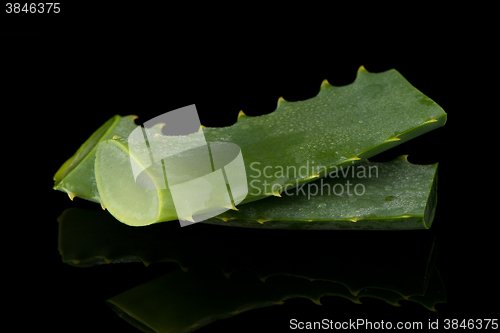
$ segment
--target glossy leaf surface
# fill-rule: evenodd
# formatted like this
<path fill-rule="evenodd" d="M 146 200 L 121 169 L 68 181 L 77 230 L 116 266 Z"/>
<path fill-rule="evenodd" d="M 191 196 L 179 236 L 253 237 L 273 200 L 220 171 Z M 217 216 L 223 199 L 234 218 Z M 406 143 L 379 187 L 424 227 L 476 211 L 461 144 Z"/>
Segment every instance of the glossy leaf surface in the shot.
<path fill-rule="evenodd" d="M 241 205 L 271 196 L 279 196 L 284 190 L 299 186 L 325 176 L 337 169 L 351 165 L 443 125 L 446 121 L 446 113 L 438 105 L 408 83 L 395 69 L 380 73 L 370 73 L 360 67 L 356 80 L 350 85 L 336 87 L 324 82 L 317 96 L 303 101 L 289 102 L 280 99 L 276 111 L 263 116 L 249 117 L 241 113 L 236 123 L 227 127 L 202 129 L 208 143 L 233 143 L 239 146 L 244 159 L 249 191 Z M 137 186 L 130 163 L 130 151 L 126 139 L 102 141 L 98 147 L 95 167 L 97 184 L 105 207 L 120 221 L 127 224 L 137 226 L 178 219 L 191 220 L 197 214 L 221 208 L 217 206 L 195 207 L 187 214 L 178 217 L 169 188 L 161 189 L 147 189 Z M 168 147 L 172 151 L 181 151 L 193 141 L 199 138 L 195 135 L 188 135 L 172 144 L 168 136 L 158 135 L 148 141 L 149 147 Z M 190 177 L 197 172 L 196 164 L 184 166 L 174 178 Z M 192 191 L 192 199 L 198 199 L 195 187 Z M 132 156 L 140 164 L 140 156 Z"/>

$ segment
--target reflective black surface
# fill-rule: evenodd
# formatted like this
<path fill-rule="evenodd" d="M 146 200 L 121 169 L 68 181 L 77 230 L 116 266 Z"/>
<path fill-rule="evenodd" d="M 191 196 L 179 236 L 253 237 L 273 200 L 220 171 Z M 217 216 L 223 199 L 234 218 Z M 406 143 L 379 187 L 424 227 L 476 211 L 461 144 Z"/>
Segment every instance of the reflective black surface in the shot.
<path fill-rule="evenodd" d="M 404 39 L 388 33 L 397 29 L 379 31 L 367 26 L 364 35 L 351 36 L 349 45 L 340 43 L 324 20 L 319 20 L 310 33 L 299 34 L 283 27 L 259 35 L 255 29 L 241 30 L 244 26 L 255 27 L 256 22 L 246 25 L 236 20 L 213 30 L 210 22 L 194 24 L 201 33 L 182 37 L 180 25 L 140 31 L 130 26 L 124 31 L 121 24 L 132 24 L 133 19 L 114 26 L 111 19 L 100 28 L 93 27 L 89 18 L 48 33 L 3 35 L 2 116 L 10 135 L 5 138 L 4 164 L 14 171 L 6 177 L 3 226 L 5 264 L 3 272 L 6 277 L 4 300 L 8 309 L 6 321 L 15 323 L 20 331 L 47 329 L 53 332 L 138 332 L 104 302 L 137 286 L 181 269 L 176 262 L 121 263 L 79 267 L 64 263 L 58 249 L 59 224 L 56 220 L 64 210 L 72 207 L 100 211 L 100 206 L 77 198 L 72 203 L 65 193 L 53 191 L 52 176 L 60 166 L 98 126 L 114 114 L 138 114 L 140 123 L 164 112 L 195 103 L 204 126 L 228 126 L 235 122 L 240 109 L 253 117 L 272 112 L 280 95 L 291 101 L 314 97 L 323 79 L 336 86 L 352 83 L 360 64 L 373 73 L 395 68 L 412 84 L 440 105 L 448 114 L 448 124 L 375 157 L 374 161 L 387 161 L 405 153 L 411 163 L 439 163 L 438 198 L 436 217 L 430 230 L 402 232 L 316 232 L 305 235 L 269 230 L 236 230 L 200 224 L 186 227 L 186 237 L 172 250 L 175 258 L 186 258 L 186 265 L 218 260 L 229 268 L 259 265 L 272 254 L 280 267 L 328 274 L 330 260 L 339 261 L 341 280 L 361 286 L 367 281 L 404 288 L 425 285 L 429 260 L 429 248 L 434 246 L 434 270 L 439 272 L 447 303 L 437 303 L 434 312 L 416 302 L 401 300 L 399 308 L 374 297 L 361 297 L 361 305 L 339 296 L 321 296 L 322 307 L 305 298 L 288 299 L 281 305 L 250 310 L 205 326 L 198 332 L 223 332 L 269 330 L 281 332 L 290 330 L 290 319 L 306 322 L 327 319 L 339 322 L 361 319 L 376 321 L 419 321 L 425 326 L 437 319 L 442 329 L 446 319 L 473 320 L 499 317 L 496 296 L 498 251 L 495 226 L 496 196 L 485 190 L 495 187 L 495 170 L 486 159 L 492 152 L 483 131 L 474 134 L 476 127 L 488 122 L 480 116 L 485 80 L 470 73 L 486 73 L 486 64 L 463 59 L 463 50 L 470 47 L 442 30 L 416 31 Z M 204 240 L 218 240 L 205 252 L 188 232 Z M 238 38 L 229 38 L 226 32 L 238 28 Z M 270 44 L 263 44 L 263 37 L 268 37 Z M 267 263 L 269 271 L 277 266 Z"/>

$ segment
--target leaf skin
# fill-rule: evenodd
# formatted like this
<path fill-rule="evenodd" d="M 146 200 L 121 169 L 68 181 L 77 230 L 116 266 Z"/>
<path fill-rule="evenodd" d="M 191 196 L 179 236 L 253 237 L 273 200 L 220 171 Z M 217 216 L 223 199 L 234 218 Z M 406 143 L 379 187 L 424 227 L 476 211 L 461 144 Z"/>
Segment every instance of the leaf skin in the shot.
<path fill-rule="evenodd" d="M 126 138 L 137 125 L 133 122 L 138 116 L 131 115 L 123 117 L 116 115 L 108 120 L 89 137 L 75 153 L 72 157 L 67 160 L 54 175 L 55 184 L 53 189 L 67 192 L 72 201 L 74 197 L 80 197 L 94 202 L 101 203 L 100 198 L 95 180 L 94 168 L 96 148 L 100 141 L 111 139 L 115 134 Z"/>
<path fill-rule="evenodd" d="M 314 229 L 392 230 L 427 229 L 432 226 L 437 204 L 437 164 L 425 165 L 417 165 L 409 163 L 406 156 L 400 156 L 392 161 L 383 163 L 364 161 L 349 169 L 343 168 L 347 174 L 344 178 L 342 171 L 335 173 L 339 178 L 326 177 L 303 186 L 303 193 L 297 188 L 282 194 L 281 198 L 274 197 L 240 206 L 238 211 L 227 211 L 211 219 L 201 222 L 223 225 L 258 228 L 285 229 Z M 351 186 L 350 195 L 347 194 L 347 181 Z M 356 175 L 367 176 L 358 179 Z M 369 169 L 372 174 L 369 178 Z M 342 186 L 344 190 L 340 194 Z"/>
<path fill-rule="evenodd" d="M 342 168 L 370 157 L 445 124 L 447 115 L 438 105 L 412 86 L 395 70 L 371 74 L 361 67 L 355 81 L 349 85 L 337 87 L 324 82 L 319 92 L 315 97 L 302 101 L 288 102 L 281 99 L 275 111 L 264 116 L 250 117 L 240 114 L 236 123 L 229 127 L 203 129 L 207 142 L 232 142 L 240 147 L 245 163 L 249 192 L 240 205 L 272 196 L 279 196 L 284 189 L 299 186 L 325 176 L 336 168 Z M 188 219 L 200 212 L 193 211 L 191 216 L 177 216 L 169 189 L 148 191 L 147 195 L 138 190 L 136 195 L 147 197 L 152 205 L 133 206 L 133 179 L 125 183 L 121 181 L 130 172 L 130 167 L 117 161 L 127 161 L 129 151 L 126 140 L 108 140 L 100 143 L 98 149 L 118 152 L 116 164 L 110 154 L 102 154 L 107 160 L 96 159 L 96 177 L 99 191 L 106 194 L 103 199 L 111 214 L 125 224 L 140 226 L 179 218 Z M 99 177 L 99 172 L 113 167 L 124 175 L 116 182 L 108 177 Z M 168 137 L 160 135 L 149 139 L 150 147 L 160 147 L 169 143 Z M 171 149 L 182 151 L 182 146 L 192 139 L 186 135 L 186 140 Z M 125 192 L 132 194 L 122 202 L 120 197 Z M 406 224 L 404 228 L 419 224 L 417 220 Z M 179 177 L 190 173 L 187 167 Z M 271 171 L 264 174 L 264 167 Z"/>

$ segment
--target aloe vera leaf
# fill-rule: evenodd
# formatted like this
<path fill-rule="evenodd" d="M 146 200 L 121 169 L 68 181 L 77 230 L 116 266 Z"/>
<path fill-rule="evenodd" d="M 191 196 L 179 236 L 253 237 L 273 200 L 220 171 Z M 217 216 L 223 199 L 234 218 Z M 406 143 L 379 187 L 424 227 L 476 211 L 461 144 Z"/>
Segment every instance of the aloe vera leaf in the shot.
<path fill-rule="evenodd" d="M 333 86 L 324 81 L 316 97 L 301 101 L 291 102 L 280 99 L 274 113 L 256 117 L 248 117 L 241 112 L 236 123 L 227 127 L 202 129 L 207 143 L 234 143 L 240 147 L 247 176 L 248 194 L 243 197 L 235 197 L 234 202 L 247 203 L 271 196 L 279 196 L 283 190 L 306 183 L 327 175 L 336 167 L 344 167 L 372 156 L 445 124 L 447 115 L 438 105 L 411 85 L 395 70 L 371 74 L 361 67 L 353 84 L 340 87 Z M 130 150 L 125 139 L 102 141 L 98 148 L 95 168 L 97 184 L 104 204 L 115 217 L 124 223 L 137 226 L 178 219 L 194 221 L 193 216 L 220 208 L 220 204 L 213 206 L 195 207 L 184 216 L 177 216 L 170 189 L 148 189 L 137 186 L 132 173 Z M 152 155 L 160 156 L 167 145 L 170 151 L 179 152 L 200 138 L 192 133 L 173 143 L 171 137 L 161 135 L 147 137 Z M 198 166 L 194 163 L 182 167 L 172 178 L 178 180 L 196 174 Z M 144 170 L 148 165 L 137 155 L 132 154 L 132 159 Z M 191 199 L 201 201 L 194 188 Z M 152 175 L 153 182 L 159 181 Z"/>
<path fill-rule="evenodd" d="M 137 117 L 133 115 L 123 117 L 115 115 L 98 128 L 81 146 L 72 157 L 67 160 L 54 175 L 55 184 L 53 188 L 67 193 L 71 200 L 75 197 L 80 197 L 92 201 L 100 203 L 100 198 L 95 180 L 94 169 L 96 148 L 99 142 L 105 140 L 110 139 L 115 135 L 126 137 L 129 133 L 138 126 L 133 122 Z"/>
<path fill-rule="evenodd" d="M 321 304 L 321 297 L 326 296 L 336 296 L 348 299 L 355 303 L 361 304 L 360 298 L 367 297 L 375 297 L 397 306 L 405 298 L 386 290 L 365 290 L 363 295 L 354 296 L 345 288 L 339 284 L 326 281 L 313 281 L 286 275 L 276 276 L 263 282 L 248 272 L 239 272 L 228 279 L 217 271 L 206 266 L 198 266 L 186 273 L 179 270 L 133 288 L 107 300 L 107 304 L 124 319 L 133 325 L 147 332 L 187 332 L 196 330 L 214 321 L 231 317 L 245 311 L 275 305 L 283 304 L 286 299 L 297 297 L 307 298 L 317 304 Z M 435 304 L 445 300 L 427 292 L 417 301 L 430 309 L 434 309 Z M 433 286 L 441 285 L 437 279 L 439 275 L 433 273 L 434 281 L 430 281 Z"/>
<path fill-rule="evenodd" d="M 373 237 L 373 232 L 359 231 L 336 233 L 312 232 L 306 233 L 289 230 L 269 230 L 264 234 L 256 229 L 229 228 L 199 224 L 192 228 L 182 228 L 174 224 L 156 224 L 138 229 L 121 223 L 105 212 L 71 208 L 64 211 L 59 218 L 59 249 L 63 262 L 82 267 L 105 263 L 141 261 L 147 264 L 154 262 L 174 262 L 187 271 L 196 265 L 207 264 L 217 267 L 228 277 L 240 270 L 250 270 L 263 281 L 274 275 L 292 275 L 308 279 L 329 281 L 342 284 L 355 296 L 368 287 L 393 291 L 406 298 L 424 294 L 430 271 L 435 262 L 436 252 L 432 235 L 421 231 L 406 232 L 380 233 Z M 288 251 L 276 251 L 276 239 Z M 254 244 L 258 238 L 259 250 L 256 254 Z M 330 255 L 334 253 L 344 253 L 348 247 L 348 255 Z M 353 243 L 366 245 L 358 248 L 351 247 Z M 303 249 L 314 248 L 314 253 Z M 393 250 L 397 242 L 399 251 Z M 298 242 L 304 246 L 297 247 Z M 400 244 L 401 239 L 406 240 Z"/>
<path fill-rule="evenodd" d="M 332 174 L 333 178 L 329 176 L 304 185 L 302 193 L 298 187 L 283 194 L 281 198 L 274 197 L 240 206 L 238 211 L 227 211 L 211 219 L 201 222 L 233 226 L 281 229 L 349 229 L 392 230 L 427 229 L 431 227 L 435 214 L 437 202 L 437 164 L 423 165 L 415 165 L 407 161 L 407 156 L 403 155 L 389 162 L 381 163 L 366 161 Z M 351 188 L 350 195 L 346 192 L 349 186 Z"/>

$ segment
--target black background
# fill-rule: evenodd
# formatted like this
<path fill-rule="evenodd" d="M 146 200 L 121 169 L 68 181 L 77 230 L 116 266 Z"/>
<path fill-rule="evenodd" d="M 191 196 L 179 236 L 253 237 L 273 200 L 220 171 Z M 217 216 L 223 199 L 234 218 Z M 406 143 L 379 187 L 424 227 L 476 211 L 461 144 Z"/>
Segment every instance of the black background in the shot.
<path fill-rule="evenodd" d="M 69 206 L 96 209 L 94 204 L 78 199 L 71 202 L 65 194 L 52 190 L 52 177 L 59 167 L 98 126 L 115 114 L 137 114 L 139 123 L 162 113 L 195 103 L 204 126 L 228 126 L 234 123 L 240 110 L 252 116 L 273 112 L 280 96 L 290 101 L 307 99 L 316 95 L 324 78 L 334 86 L 352 83 L 361 64 L 372 73 L 395 68 L 413 85 L 440 105 L 448 114 L 447 125 L 372 158 L 376 161 L 387 161 L 406 153 L 410 162 L 423 164 L 439 162 L 439 184 L 437 212 L 433 227 L 428 232 L 436 235 L 439 249 L 437 265 L 446 286 L 447 303 L 437 305 L 435 314 L 414 303 L 403 302 L 401 307 L 394 307 L 380 300 L 364 299 L 362 306 L 334 297 L 323 297 L 321 307 L 305 299 L 289 299 L 284 305 L 250 311 L 209 325 L 199 331 L 229 332 L 267 328 L 287 332 L 291 318 L 307 321 L 327 318 L 337 320 L 368 318 L 377 321 L 467 319 L 498 318 L 498 307 L 495 303 L 497 281 L 496 206 L 487 202 L 495 197 L 496 179 L 491 142 L 479 128 L 492 121 L 493 109 L 485 106 L 490 93 L 488 80 L 496 71 L 494 63 L 487 62 L 489 44 L 486 26 L 477 25 L 473 28 L 456 14 L 416 9 L 416 18 L 403 11 L 399 15 L 382 10 L 376 14 L 365 8 L 350 10 L 315 8 L 311 14 L 300 8 L 258 11 L 247 19 L 242 17 L 254 8 L 243 8 L 228 14 L 214 5 L 182 11 L 177 8 L 149 8 L 144 5 L 96 6 L 63 4 L 61 15 L 2 14 L 1 89 L 3 128 L 8 134 L 3 136 L 6 201 L 3 206 L 4 275 L 10 278 L 2 298 L 13 313 L 3 321 L 12 321 L 22 330 L 47 329 L 53 332 L 105 331 L 130 332 L 138 331 L 121 319 L 104 304 L 104 300 L 163 273 L 177 269 L 176 265 L 111 265 L 89 268 L 77 268 L 63 264 L 57 248 L 58 215 Z M 405 233 L 394 236 L 394 251 L 405 239 Z M 315 244 L 296 244 L 309 251 Z M 362 242 L 355 246 L 370 248 L 370 244 Z"/>

